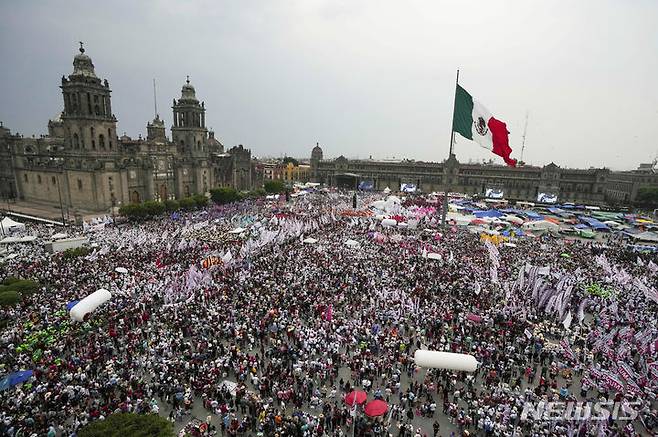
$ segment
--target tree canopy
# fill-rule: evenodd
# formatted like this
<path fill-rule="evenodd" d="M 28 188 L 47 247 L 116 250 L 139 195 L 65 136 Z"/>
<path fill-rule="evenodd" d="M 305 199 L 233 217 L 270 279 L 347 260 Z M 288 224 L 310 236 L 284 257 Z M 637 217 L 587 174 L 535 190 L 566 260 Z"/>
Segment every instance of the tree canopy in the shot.
<path fill-rule="evenodd" d="M 636 201 L 640 206 L 652 208 L 658 208 L 658 187 L 643 187 L 638 189 Z"/>
<path fill-rule="evenodd" d="M 264 183 L 264 188 L 267 193 L 280 193 L 284 191 L 285 187 L 283 182 L 279 180 L 269 180 Z"/>
<path fill-rule="evenodd" d="M 173 424 L 164 418 L 155 414 L 145 414 L 119 413 L 110 415 L 103 420 L 97 420 L 90 423 L 78 432 L 78 437 L 122 437 L 126 436 L 137 437 L 174 437 Z"/>

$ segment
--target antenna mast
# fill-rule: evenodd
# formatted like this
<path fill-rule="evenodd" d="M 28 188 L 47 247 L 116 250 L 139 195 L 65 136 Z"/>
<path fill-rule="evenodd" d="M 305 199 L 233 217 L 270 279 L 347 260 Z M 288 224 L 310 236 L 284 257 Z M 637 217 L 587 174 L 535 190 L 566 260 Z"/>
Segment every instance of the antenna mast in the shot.
<path fill-rule="evenodd" d="M 526 135 L 527 131 L 528 119 L 529 114 L 527 110 L 526 113 L 524 129 L 522 139 L 522 148 L 520 157 L 520 161 L 523 162 L 523 157 L 525 145 Z"/>
<path fill-rule="evenodd" d="M 153 85 L 154 103 L 155 116 L 157 119 L 158 115 L 157 106 L 156 87 L 156 82 L 154 77 L 153 79 Z"/>

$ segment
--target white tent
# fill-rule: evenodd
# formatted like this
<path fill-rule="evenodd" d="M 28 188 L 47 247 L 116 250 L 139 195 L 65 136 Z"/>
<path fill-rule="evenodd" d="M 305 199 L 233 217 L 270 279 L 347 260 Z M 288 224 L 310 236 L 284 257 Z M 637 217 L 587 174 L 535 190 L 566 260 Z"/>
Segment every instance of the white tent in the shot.
<path fill-rule="evenodd" d="M 7 235 L 17 231 L 24 230 L 25 228 L 25 224 L 17 222 L 8 217 L 6 217 L 1 220 L 0 232 L 3 235 Z"/>
<path fill-rule="evenodd" d="M 305 244 L 313 244 L 317 243 L 318 240 L 313 238 L 309 238 L 311 237 L 304 239 L 303 242 Z"/>
<path fill-rule="evenodd" d="M 440 254 L 436 253 L 428 253 L 426 257 L 429 259 L 436 260 L 441 260 L 442 258 L 442 256 Z"/>
<path fill-rule="evenodd" d="M 357 241 L 351 239 L 347 239 L 344 244 L 349 247 L 354 248 L 361 246 L 359 245 L 361 244 Z"/>
<path fill-rule="evenodd" d="M 542 220 L 527 222 L 522 225 L 522 230 L 537 231 L 546 231 L 555 232 L 555 233 L 559 232 L 560 227 L 558 224 L 548 221 Z"/>
<path fill-rule="evenodd" d="M 517 225 L 521 225 L 525 222 L 524 221 L 522 218 L 512 215 L 506 215 L 499 218 L 501 219 L 508 222 L 513 223 Z"/>
<path fill-rule="evenodd" d="M 227 232 L 230 234 L 239 234 L 245 231 L 247 229 L 240 227 L 239 227 Z"/>
<path fill-rule="evenodd" d="M 65 233 L 56 233 L 51 236 L 52 239 L 55 240 L 66 238 L 68 235 Z"/>

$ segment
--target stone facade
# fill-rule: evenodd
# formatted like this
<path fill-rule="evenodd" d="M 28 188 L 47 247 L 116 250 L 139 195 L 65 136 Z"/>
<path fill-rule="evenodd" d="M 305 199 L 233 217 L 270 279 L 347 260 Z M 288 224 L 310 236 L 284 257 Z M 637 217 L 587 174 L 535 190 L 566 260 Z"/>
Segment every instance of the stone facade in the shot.
<path fill-rule="evenodd" d="M 415 184 L 421 192 L 442 192 L 448 187 L 453 192 L 484 195 L 487 189 L 503 189 L 506 199 L 536 202 L 539 193 L 557 194 L 559 202 L 570 202 L 595 204 L 614 203 L 615 196 L 620 196 L 623 202 L 633 202 L 638 188 L 644 184 L 658 184 L 658 175 L 654 172 L 650 174 L 634 172 L 612 172 L 608 169 L 578 169 L 562 168 L 552 163 L 542 167 L 524 165 L 514 168 L 502 165 L 468 164 L 460 163 L 454 155 L 444 162 L 428 162 L 409 160 L 351 160 L 341 156 L 335 159 L 323 160 L 323 150 L 317 144 L 311 152 L 310 171 L 312 181 L 338 187 L 354 189 L 363 181 L 372 181 L 375 190 L 384 190 L 387 186 L 393 191 L 399 190 L 401 184 L 408 183 Z"/>
<path fill-rule="evenodd" d="M 609 176 L 606 187 L 606 198 L 610 203 L 617 204 L 625 204 L 636 199 L 638 192 L 641 188 L 654 188 L 658 187 L 658 168 L 655 161 L 650 164 L 641 164 L 638 169 L 632 171 L 618 172 L 614 172 Z"/>
<path fill-rule="evenodd" d="M 252 189 L 253 165 L 250 150 L 240 145 L 225 151 L 224 147 L 205 126 L 205 103 L 197 100 L 195 90 L 188 79 L 182 88 L 180 99 L 173 101 L 173 124 L 171 128 L 172 140 L 168 141 L 164 121 L 157 115 L 147 126 L 147 138 L 134 140 L 126 136 L 116 137 L 117 120 L 112 111 L 109 82 L 96 77 L 93 63 L 82 47 L 73 62 L 73 72 L 67 77 L 62 77 L 63 112 L 48 123 L 48 134 L 39 138 L 26 138 L 13 134 L 6 128 L 0 126 L 0 194 L 5 198 L 18 198 L 26 201 L 56 205 L 61 203 L 71 210 L 106 211 L 113 206 L 152 199 L 159 200 L 179 198 L 198 193 L 202 194 L 216 186 L 233 186 L 241 190 Z"/>

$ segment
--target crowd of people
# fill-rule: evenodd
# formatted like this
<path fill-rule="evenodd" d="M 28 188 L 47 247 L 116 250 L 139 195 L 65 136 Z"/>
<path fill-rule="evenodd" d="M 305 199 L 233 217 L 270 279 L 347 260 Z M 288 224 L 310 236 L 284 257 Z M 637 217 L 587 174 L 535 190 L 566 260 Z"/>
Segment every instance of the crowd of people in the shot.
<path fill-rule="evenodd" d="M 87 233 L 93 252 L 77 258 L 48 253 L 40 243 L 58 229 L 29 224 L 27 232 L 41 236 L 37 243 L 15 246 L 18 256 L 0 265 L 0 279 L 12 276 L 39 281 L 43 290 L 26 297 L 18 306 L 0 308 L 6 326 L 0 332 L 1 373 L 33 369 L 33 379 L 0 393 L 0 432 L 8 436 L 73 436 L 80 427 L 118 412 L 161 414 L 189 435 L 268 436 L 563 436 L 651 435 L 658 431 L 655 396 L 658 392 L 658 304 L 647 295 L 658 286 L 652 256 L 630 253 L 621 240 L 588 242 L 551 237 L 520 237 L 508 245 L 483 243 L 481 235 L 456 226 L 441 229 L 434 215 L 416 215 L 413 227 L 382 227 L 375 216 L 342 214 L 351 208 L 351 196 L 317 194 L 286 201 L 250 200 L 189 213 L 118 225 Z M 475 355 L 480 364 L 474 373 L 418 368 L 412 358 L 417 348 Z M 561 414 L 543 415 L 544 405 L 572 407 L 607 400 L 617 411 L 605 420 L 597 420 L 594 413 L 580 421 Z M 66 306 L 103 287 L 113 296 L 81 323 L 71 321 Z M 372 418 L 343 400 L 352 390 L 365 390 L 369 400 L 380 399 L 388 403 L 387 413 Z M 565 286 L 567 301 L 548 305 L 539 294 Z M 601 297 L 586 290 L 594 282 L 614 290 Z M 202 261 L 213 254 L 223 262 L 204 268 Z M 43 331 L 49 334 L 23 348 L 27 338 Z M 539 276 L 533 267 L 547 268 Z M 551 307 L 563 306 L 559 316 Z"/>

